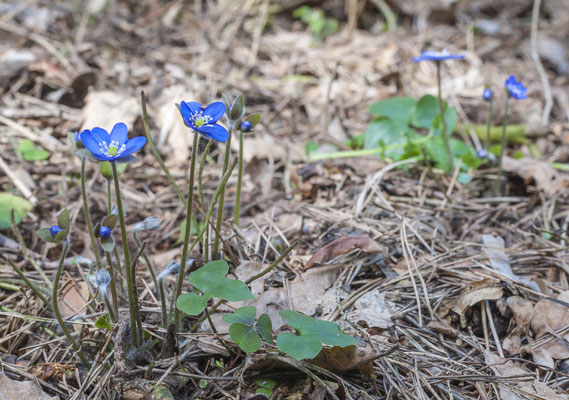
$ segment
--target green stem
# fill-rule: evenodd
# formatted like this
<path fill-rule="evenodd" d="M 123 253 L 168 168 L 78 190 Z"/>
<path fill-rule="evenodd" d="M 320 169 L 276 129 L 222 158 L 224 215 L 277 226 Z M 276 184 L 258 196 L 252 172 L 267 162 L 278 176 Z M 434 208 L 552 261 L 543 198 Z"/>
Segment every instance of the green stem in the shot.
<path fill-rule="evenodd" d="M 225 192 L 225 185 L 223 185 L 223 189 L 221 193 L 219 201 L 217 217 L 216 226 L 217 235 L 215 237 L 213 249 L 212 254 L 212 258 L 217 256 L 219 249 L 220 236 L 221 232 L 221 227 L 223 219 L 224 204 Z M 227 171 L 229 164 L 229 159 L 231 151 L 231 141 L 233 124 L 230 124 L 228 130 L 229 136 L 226 142 L 223 167 L 223 175 Z"/>
<path fill-rule="evenodd" d="M 308 156 L 308 161 L 313 162 L 326 160 L 333 159 L 348 158 L 364 156 L 375 155 L 379 155 L 387 151 L 396 149 L 403 148 L 409 144 L 407 143 L 400 143 L 391 145 L 378 148 L 356 150 L 342 151 L 330 153 L 310 153 Z M 428 135 L 417 140 L 412 143 L 418 145 L 427 142 L 433 138 L 433 134 L 431 130 Z"/>
<path fill-rule="evenodd" d="M 207 159 L 213 140 L 210 139 L 207 144 L 203 152 L 199 167 L 198 174 L 198 189 L 199 197 L 201 205 L 205 204 L 203 192 L 203 172 Z M 209 229 L 207 229 L 204 236 L 203 245 L 203 253 L 204 263 L 207 263 L 209 260 Z M 208 222 L 206 220 L 206 225 Z"/>
<path fill-rule="evenodd" d="M 113 305 L 113 310 L 116 317 L 118 317 L 118 298 L 116 286 L 116 277 L 114 265 L 111 257 L 111 253 L 105 251 L 108 267 L 111 279 L 111 293 Z M 116 318 L 113 322 L 117 322 Z"/>
<path fill-rule="evenodd" d="M 184 240 L 179 276 L 177 282 L 176 289 L 174 293 L 174 298 L 178 298 L 181 294 L 184 274 L 189 251 L 189 247 L 190 229 L 192 221 L 193 198 L 194 184 L 194 177 L 197 154 L 197 150 L 199 137 L 199 133 L 195 132 L 192 150 L 188 191 L 188 201 L 186 209 L 186 220 Z M 176 309 L 174 322 L 177 330 L 179 326 L 179 311 Z"/>
<path fill-rule="evenodd" d="M 58 286 L 62 271 L 65 258 L 67 254 L 69 247 L 69 243 L 67 239 L 63 242 L 63 248 L 57 268 L 53 286 L 53 290 L 52 299 L 54 312 L 62 330 L 68 341 L 72 346 L 74 350 L 87 368 L 91 368 L 91 363 L 87 359 L 80 347 L 74 340 L 66 326 L 59 309 L 58 300 Z"/>
<path fill-rule="evenodd" d="M 144 340 L 142 323 L 140 315 L 139 301 L 138 294 L 137 290 L 134 290 L 133 293 L 134 300 L 134 304 L 136 308 L 136 312 L 137 318 L 136 320 L 139 333 L 139 339 L 142 343 L 143 338 Z M 136 282 L 136 265 L 140 256 L 144 253 L 147 243 L 148 242 L 144 241 L 139 248 L 135 256 L 132 261 L 132 263 L 130 267 L 131 271 L 131 275 L 133 278 L 133 282 Z M 134 286 L 136 289 L 136 284 Z"/>
<path fill-rule="evenodd" d="M 161 303 L 162 313 L 162 323 L 164 328 L 167 328 L 168 322 L 168 315 L 166 305 L 166 301 L 165 297 L 163 281 L 161 279 L 158 283 L 159 293 Z"/>
<path fill-rule="evenodd" d="M 492 124 L 493 106 L 493 100 L 491 99 L 489 100 L 488 111 L 487 129 L 486 142 L 486 150 L 489 151 L 491 142 L 491 128 Z"/>
<path fill-rule="evenodd" d="M 46 283 L 49 288 L 52 288 L 53 286 L 51 281 L 43 270 L 29 254 L 28 250 L 23 237 L 15 221 L 14 210 L 13 208 L 10 212 L 11 224 L 11 228 L 18 241 L 24 257 L 34 268 L 39 274 Z"/>
<path fill-rule="evenodd" d="M 186 206 L 186 200 L 181 190 L 175 181 L 166 165 L 155 146 L 153 142 L 149 126 L 145 95 L 143 90 L 141 93 L 141 98 L 143 117 L 143 123 L 148 143 L 152 152 L 163 171 L 172 185 L 181 202 Z"/>
<path fill-rule="evenodd" d="M 158 289 L 158 283 L 156 275 L 155 270 L 145 250 L 142 252 L 142 256 L 144 261 L 147 266 L 156 289 Z M 133 231 L 133 236 L 137 245 L 140 248 L 142 245 L 140 241 L 137 236 L 136 231 Z"/>
<path fill-rule="evenodd" d="M 209 221 L 211 218 L 215 204 L 220 197 L 223 190 L 235 166 L 237 160 L 235 160 L 222 178 L 220 183 L 210 203 L 206 217 L 204 221 Z M 181 293 L 181 289 L 183 278 L 181 277 L 182 267 L 180 265 L 180 273 L 178 274 L 176 286 L 180 288 L 180 294 L 176 294 L 176 291 L 172 297 L 171 302 L 170 309 L 174 311 L 174 322 L 179 324 L 180 314 L 180 310 L 175 306 L 177 299 Z M 195 246 L 201 239 L 208 227 L 208 223 L 205 223 L 192 243 L 189 247 L 188 252 L 192 250 Z M 179 325 L 174 325 L 177 327 Z"/>
<path fill-rule="evenodd" d="M 503 156 L 506 143 L 506 130 L 507 122 L 509 107 L 509 95 L 507 95 L 505 100 L 503 124 L 502 127 L 501 143 L 500 152 L 498 160 L 498 174 L 495 187 L 495 195 L 498 196 L 501 191 L 501 187 L 503 164 Z"/>
<path fill-rule="evenodd" d="M 47 300 L 35 285 L 25 276 L 23 272 L 17 265 L 14 261 L 7 257 L 6 258 L 7 262 L 9 263 L 18 275 L 24 282 L 36 295 L 47 307 L 51 306 Z"/>
<path fill-rule="evenodd" d="M 83 209 L 90 238 L 91 242 L 92 249 L 95 255 L 97 267 L 98 269 L 102 269 L 102 265 L 96 239 L 94 233 L 93 226 L 90 214 L 86 189 L 86 175 L 85 171 L 86 167 L 86 158 L 81 156 L 81 174 L 80 178 L 81 182 L 81 194 L 83 205 Z"/>
<path fill-rule="evenodd" d="M 441 78 L 441 61 L 436 61 L 437 71 L 438 96 L 439 105 L 440 113 L 440 120 L 442 124 L 443 130 L 443 136 L 450 163 L 450 172 L 452 173 L 454 170 L 454 162 L 447 131 L 446 121 L 444 117 L 444 108 L 442 99 Z"/>
<path fill-rule="evenodd" d="M 239 133 L 239 156 L 238 161 L 238 180 L 237 185 L 235 202 L 234 219 L 234 223 L 237 227 L 239 226 L 240 212 L 240 206 L 242 185 L 243 165 L 243 150 L 244 136 L 244 132 L 240 130 Z"/>
<path fill-rule="evenodd" d="M 116 271 L 112 260 L 111 253 L 106 253 L 107 263 L 109 266 L 111 277 L 111 295 L 113 298 L 113 304 L 115 308 L 115 313 L 118 319 L 119 313 L 119 307 L 117 291 L 117 277 L 116 279 L 117 271 L 121 271 L 121 266 L 118 249 L 115 245 L 113 249 L 117 263 L 117 267 Z M 111 215 L 113 209 L 113 205 L 111 189 L 111 180 L 107 178 L 107 215 Z M 124 288 L 121 282 L 121 288 L 124 289 Z"/>
<path fill-rule="evenodd" d="M 137 314 L 137 307 L 135 303 L 134 291 L 136 290 L 136 283 L 132 275 L 131 268 L 130 254 L 128 244 L 127 231 L 126 227 L 118 174 L 117 168 L 115 163 L 111 162 L 115 191 L 117 205 L 121 230 L 121 236 L 123 248 L 125 269 L 126 271 L 127 288 L 129 304 L 129 310 L 132 336 L 134 344 L 137 348 L 140 343 L 139 339 L 138 324 L 137 322 L 139 318 Z"/>

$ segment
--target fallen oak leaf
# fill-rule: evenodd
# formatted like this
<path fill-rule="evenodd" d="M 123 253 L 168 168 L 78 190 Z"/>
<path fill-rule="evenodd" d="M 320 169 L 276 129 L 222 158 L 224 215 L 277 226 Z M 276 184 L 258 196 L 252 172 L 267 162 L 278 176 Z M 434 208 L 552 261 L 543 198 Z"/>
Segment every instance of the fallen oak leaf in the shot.
<path fill-rule="evenodd" d="M 320 264 L 334 257 L 345 254 L 357 248 L 367 253 L 374 253 L 378 252 L 385 253 L 385 249 L 374 240 L 364 235 L 359 235 L 357 236 L 345 237 L 337 239 L 317 250 L 311 258 L 307 262 L 304 268 L 305 271 L 317 264 Z"/>
<path fill-rule="evenodd" d="M 468 309 L 479 302 L 487 300 L 497 300 L 503 297 L 503 288 L 496 286 L 492 286 L 492 281 L 488 278 L 483 280 L 471 282 L 451 304 L 450 309 L 459 315 L 462 328 L 466 327 L 466 318 L 465 314 Z"/>

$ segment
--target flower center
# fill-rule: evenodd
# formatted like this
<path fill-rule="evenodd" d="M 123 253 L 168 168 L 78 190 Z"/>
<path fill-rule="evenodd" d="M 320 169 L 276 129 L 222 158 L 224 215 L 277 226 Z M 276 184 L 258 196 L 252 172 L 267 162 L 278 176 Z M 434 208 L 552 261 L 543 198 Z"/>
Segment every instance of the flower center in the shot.
<path fill-rule="evenodd" d="M 126 149 L 126 145 L 119 146 L 119 142 L 117 141 L 113 141 L 109 144 L 108 145 L 106 141 L 103 141 L 99 143 L 100 150 L 103 155 L 107 157 L 116 157 L 123 153 Z"/>
<path fill-rule="evenodd" d="M 201 109 L 200 111 L 196 111 L 190 118 L 192 124 L 196 127 L 201 127 L 208 124 L 211 120 L 212 119 L 211 117 L 207 115 L 203 115 L 203 111 Z"/>

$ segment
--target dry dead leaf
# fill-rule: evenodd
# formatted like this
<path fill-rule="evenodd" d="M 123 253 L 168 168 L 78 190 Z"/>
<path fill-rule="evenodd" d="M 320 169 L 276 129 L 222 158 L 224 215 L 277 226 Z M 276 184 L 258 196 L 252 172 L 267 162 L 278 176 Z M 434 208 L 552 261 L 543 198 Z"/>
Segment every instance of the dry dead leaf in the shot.
<path fill-rule="evenodd" d="M 369 364 L 373 362 L 378 356 L 375 350 L 369 346 L 363 347 L 358 347 L 353 345 L 342 348 L 336 346 L 329 348 L 324 348 L 314 360 L 309 360 L 310 363 L 317 365 L 334 373 L 341 374 L 357 368 L 369 371 Z M 370 370 L 373 371 L 373 366 Z"/>
<path fill-rule="evenodd" d="M 533 316 L 534 310 L 533 304 L 530 301 L 518 296 L 512 296 L 507 299 L 506 303 L 508 307 L 513 313 L 516 326 L 513 329 L 503 341 L 503 347 L 509 354 L 519 354 L 521 349 L 521 334 L 525 332 L 527 334 L 529 328 L 529 324 Z"/>
<path fill-rule="evenodd" d="M 64 318 L 68 319 L 72 318 L 78 314 L 84 312 L 84 308 L 89 299 L 89 289 L 87 283 L 84 281 L 70 281 L 68 280 L 61 286 L 63 293 L 58 299 L 58 304 L 61 312 Z M 73 325 L 76 330 L 81 329 L 81 325 Z"/>
<path fill-rule="evenodd" d="M 551 165 L 543 161 L 526 158 L 520 159 L 516 159 L 505 157 L 503 159 L 503 171 L 515 173 L 521 177 L 527 183 L 535 181 L 536 187 L 547 195 L 550 196 L 568 187 L 569 187 L 569 178 L 555 170 Z"/>
<path fill-rule="evenodd" d="M 512 378 L 512 380 L 497 382 L 502 400 L 525 400 L 530 399 L 565 400 L 569 400 L 569 395 L 565 394 L 559 394 L 542 382 L 535 379 L 522 381 Z M 486 363 L 494 372 L 498 377 L 518 377 L 521 375 L 533 375 L 533 374 L 517 365 L 512 361 L 502 358 L 495 354 L 489 352 L 485 352 Z"/>
<path fill-rule="evenodd" d="M 119 122 L 123 122 L 131 129 L 136 119 L 140 113 L 140 106 L 137 98 L 123 94 L 117 91 L 103 90 L 105 91 L 93 91 L 88 94 L 85 99 L 85 105 L 82 112 L 83 120 L 82 129 L 91 129 L 94 127 L 100 127 L 110 132 L 113 126 Z"/>
<path fill-rule="evenodd" d="M 461 293 L 458 298 L 453 301 L 450 306 L 451 310 L 460 315 L 461 324 L 463 328 L 466 327 L 466 319 L 465 314 L 468 309 L 479 302 L 486 300 L 498 300 L 503 296 L 503 292 L 502 288 L 494 285 L 490 279 L 485 279 L 483 280 L 471 282 Z"/>
<path fill-rule="evenodd" d="M 367 253 L 384 252 L 384 248 L 377 243 L 377 242 L 366 236 L 360 235 L 362 236 L 343 237 L 335 240 L 316 251 L 313 256 L 309 259 L 304 268 L 306 270 L 312 267 L 316 264 L 322 263 L 332 258 L 349 252 L 357 248 Z"/>
<path fill-rule="evenodd" d="M 2 374 L 0 374 L 0 399 L 5 400 L 20 400 L 24 399 L 29 400 L 59 400 L 59 396 L 49 396 L 45 393 L 42 390 L 35 382 L 29 381 L 16 381 L 9 378 Z"/>
<path fill-rule="evenodd" d="M 560 329 L 568 325 L 569 308 L 561 304 L 556 303 L 546 299 L 541 299 L 536 303 L 533 316 L 531 320 L 531 327 L 538 339 L 546 335 L 551 331 Z M 561 339 L 554 338 L 530 350 L 536 363 L 553 368 L 555 359 L 565 359 L 569 358 L 569 348 Z M 559 300 L 569 302 L 569 291 L 564 291 L 558 297 Z M 569 333 L 563 338 L 569 341 Z"/>
<path fill-rule="evenodd" d="M 389 328 L 393 326 L 392 313 L 394 306 L 390 303 L 386 302 L 385 297 L 385 293 L 383 293 L 378 290 L 374 290 L 368 292 L 359 298 L 354 304 L 354 308 L 348 315 L 348 320 L 354 323 L 364 322 L 370 328 L 375 327 L 385 329 Z"/>

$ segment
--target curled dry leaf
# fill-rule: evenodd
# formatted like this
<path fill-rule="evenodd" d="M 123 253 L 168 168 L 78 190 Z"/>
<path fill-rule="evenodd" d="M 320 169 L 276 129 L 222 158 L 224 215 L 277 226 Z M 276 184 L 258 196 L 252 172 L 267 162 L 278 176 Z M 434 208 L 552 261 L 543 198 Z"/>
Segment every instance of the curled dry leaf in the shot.
<path fill-rule="evenodd" d="M 59 400 L 59 396 L 49 396 L 45 393 L 42 390 L 35 382 L 29 381 L 16 381 L 9 378 L 2 374 L 0 374 L 0 399 L 5 400 L 20 400 L 24 399 L 33 400 Z"/>
<path fill-rule="evenodd" d="M 552 301 L 547 299 L 541 299 L 536 303 L 533 316 L 531 320 L 531 327 L 535 334 L 537 339 L 546 336 L 549 332 L 560 329 L 566 326 L 569 316 L 569 307 Z M 555 359 L 565 359 L 569 358 L 569 349 L 563 341 L 557 338 L 552 339 L 530 350 L 536 363 L 553 368 Z M 558 296 L 558 300 L 564 301 L 569 303 L 569 291 L 565 291 Z M 563 336 L 565 341 L 569 340 L 569 334 Z"/>
<path fill-rule="evenodd" d="M 514 315 L 514 320 L 516 325 L 513 329 L 503 341 L 503 348 L 511 354 L 516 354 L 520 353 L 521 345 L 521 335 L 524 331 L 527 335 L 529 329 L 529 325 L 534 313 L 534 305 L 528 300 L 518 296 L 512 296 L 507 299 L 507 305 Z"/>
<path fill-rule="evenodd" d="M 485 279 L 483 280 L 471 282 L 451 304 L 449 309 L 460 315 L 461 324 L 463 328 L 466 327 L 466 319 L 465 314 L 468 309 L 479 302 L 486 300 L 499 300 L 503 295 L 503 291 L 501 287 L 494 285 L 490 279 Z"/>
<path fill-rule="evenodd" d="M 520 159 L 516 159 L 505 157 L 503 159 L 503 167 L 504 171 L 514 173 L 520 176 L 527 183 L 534 181 L 537 188 L 549 196 L 559 192 L 563 189 L 569 187 L 569 178 L 555 170 L 551 165 L 543 161 L 526 158 Z"/>
<path fill-rule="evenodd" d="M 366 236 L 361 235 L 359 236 L 345 237 L 337 239 L 326 245 L 315 252 L 313 256 L 309 259 L 304 268 L 306 270 L 312 267 L 316 264 L 319 264 L 337 256 L 345 254 L 357 248 L 367 253 L 371 253 L 380 252 L 384 253 L 385 249 L 375 241 Z"/>
<path fill-rule="evenodd" d="M 489 352 L 485 352 L 485 359 L 486 363 L 498 377 L 512 377 L 512 380 L 502 381 L 497 383 L 502 400 L 519 400 L 536 399 L 559 400 L 569 400 L 569 395 L 557 393 L 546 384 L 536 379 L 531 380 L 521 380 L 521 376 L 526 375 L 530 378 L 533 374 L 517 365 L 512 361 L 502 358 L 495 354 Z"/>
<path fill-rule="evenodd" d="M 317 365 L 334 373 L 341 374 L 357 368 L 363 373 L 371 378 L 370 371 L 373 375 L 373 365 L 369 366 L 374 360 L 378 358 L 378 354 L 370 346 L 362 347 L 358 347 L 353 345 L 342 348 L 336 346 L 329 348 L 324 348 L 314 360 L 309 360 L 310 363 Z"/>

